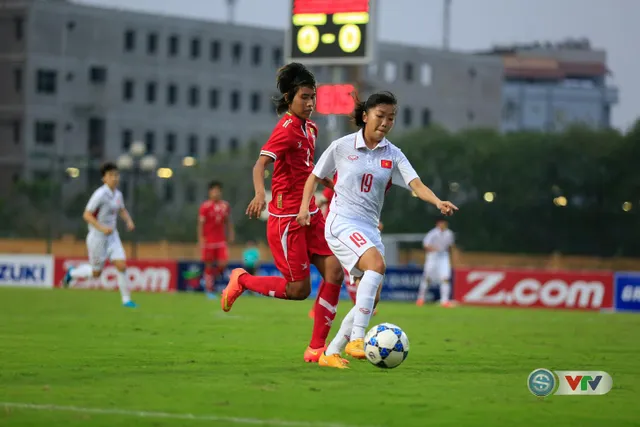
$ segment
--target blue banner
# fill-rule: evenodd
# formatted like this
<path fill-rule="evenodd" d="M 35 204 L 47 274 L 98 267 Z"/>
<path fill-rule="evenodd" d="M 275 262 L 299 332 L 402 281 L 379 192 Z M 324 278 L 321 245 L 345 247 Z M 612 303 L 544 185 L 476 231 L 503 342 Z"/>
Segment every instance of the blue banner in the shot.
<path fill-rule="evenodd" d="M 614 307 L 616 311 L 627 311 L 640 312 L 640 272 L 617 272 L 614 276 Z"/>
<path fill-rule="evenodd" d="M 408 301 L 416 301 L 418 290 L 422 274 L 422 269 L 415 267 L 388 267 L 381 293 L 381 300 Z M 204 265 L 201 261 L 183 261 L 178 263 L 178 290 L 200 292 L 204 291 L 204 281 L 203 277 Z M 256 273 L 261 276 L 282 276 L 273 263 L 261 264 Z M 310 298 L 315 298 L 322 279 L 316 268 L 311 266 L 311 293 Z M 231 269 L 242 267 L 239 263 L 230 263 L 223 276 L 216 281 L 216 291 L 221 291 L 228 281 Z M 428 300 L 432 300 L 440 298 L 437 287 L 429 290 Z M 344 286 L 341 292 L 341 299 L 349 299 L 348 294 Z"/>

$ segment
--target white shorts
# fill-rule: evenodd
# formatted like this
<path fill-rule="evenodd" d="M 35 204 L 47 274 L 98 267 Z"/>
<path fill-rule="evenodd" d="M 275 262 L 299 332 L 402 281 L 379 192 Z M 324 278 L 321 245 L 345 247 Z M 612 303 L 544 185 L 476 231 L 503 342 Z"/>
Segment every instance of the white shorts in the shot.
<path fill-rule="evenodd" d="M 98 232 L 91 232 L 87 235 L 86 242 L 88 251 L 89 261 L 94 271 L 98 271 L 102 270 L 107 259 L 112 261 L 117 260 L 126 260 L 126 255 L 118 233 L 115 232 L 107 236 Z"/>
<path fill-rule="evenodd" d="M 451 272 L 451 267 L 449 255 L 448 253 L 429 253 L 425 262 L 424 273 L 426 279 L 436 284 L 440 284 L 441 282 L 450 280 Z"/>
<path fill-rule="evenodd" d="M 330 248 L 342 265 L 349 273 L 355 277 L 361 277 L 364 273 L 355 267 L 361 256 L 371 247 L 376 247 L 384 257 L 385 251 L 380 232 L 376 226 L 359 221 L 342 217 L 330 212 L 326 219 L 325 232 L 325 237 Z"/>

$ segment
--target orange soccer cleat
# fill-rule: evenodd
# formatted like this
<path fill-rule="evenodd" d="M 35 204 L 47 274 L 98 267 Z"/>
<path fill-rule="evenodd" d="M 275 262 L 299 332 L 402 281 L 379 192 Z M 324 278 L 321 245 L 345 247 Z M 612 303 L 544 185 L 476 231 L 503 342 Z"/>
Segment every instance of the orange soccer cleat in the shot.
<path fill-rule="evenodd" d="M 241 275 L 247 273 L 243 268 L 233 269 L 228 283 L 221 295 L 221 306 L 223 311 L 227 312 L 231 310 L 232 306 L 239 296 L 244 292 L 245 288 L 240 284 L 238 280 Z"/>
<path fill-rule="evenodd" d="M 323 353 L 326 349 L 326 347 L 327 346 L 316 349 L 312 349 L 311 347 L 307 347 L 307 348 L 304 353 L 304 361 L 310 363 L 317 363 L 319 359 Z"/>
<path fill-rule="evenodd" d="M 340 369 L 348 369 L 348 362 L 344 359 L 338 354 L 327 355 L 323 352 L 320 357 L 318 361 L 318 366 L 330 367 Z"/>
<path fill-rule="evenodd" d="M 445 308 L 453 308 L 457 306 L 457 304 L 455 302 L 451 301 L 446 301 L 448 302 L 441 303 L 441 306 Z"/>
<path fill-rule="evenodd" d="M 364 339 L 360 338 L 349 342 L 345 349 L 346 354 L 354 358 L 359 359 L 365 359 L 364 343 Z"/>
<path fill-rule="evenodd" d="M 416 302 L 416 305 L 419 306 L 423 306 L 424 304 L 424 300 L 423 298 L 419 298 Z"/>

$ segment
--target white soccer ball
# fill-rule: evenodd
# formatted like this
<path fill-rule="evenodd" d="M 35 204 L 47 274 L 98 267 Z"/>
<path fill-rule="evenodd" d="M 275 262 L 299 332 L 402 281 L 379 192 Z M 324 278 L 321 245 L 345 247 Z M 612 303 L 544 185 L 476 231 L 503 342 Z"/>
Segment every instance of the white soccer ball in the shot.
<path fill-rule="evenodd" d="M 373 327 L 366 335 L 364 339 L 364 348 L 366 357 L 369 362 L 378 367 L 390 369 L 399 366 L 406 358 L 409 352 L 409 341 L 407 336 L 401 328 L 396 325 L 388 323 L 383 323 Z"/>

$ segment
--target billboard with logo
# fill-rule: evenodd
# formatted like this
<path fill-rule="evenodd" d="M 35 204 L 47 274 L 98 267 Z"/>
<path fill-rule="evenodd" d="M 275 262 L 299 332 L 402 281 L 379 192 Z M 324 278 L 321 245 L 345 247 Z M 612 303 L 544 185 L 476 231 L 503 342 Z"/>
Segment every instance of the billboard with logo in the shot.
<path fill-rule="evenodd" d="M 0 254 L 0 286 L 34 287 L 47 288 L 52 288 L 54 281 L 54 266 L 53 257 L 49 255 L 18 255 Z"/>
<path fill-rule="evenodd" d="M 175 291 L 177 288 L 177 262 L 173 261 L 139 260 L 127 260 L 128 266 L 127 273 L 130 285 L 132 291 L 162 292 Z M 113 290 L 117 289 L 117 271 L 115 267 L 111 265 L 106 265 L 100 277 L 83 280 L 78 280 L 74 282 L 73 287 L 78 288 Z M 55 257 L 55 286 L 59 287 L 63 277 L 68 267 L 88 262 L 86 260 Z"/>
<path fill-rule="evenodd" d="M 640 312 L 640 272 L 619 272 L 615 274 L 615 294 L 614 298 L 616 311 L 625 311 Z"/>
<path fill-rule="evenodd" d="M 454 298 L 462 304 L 525 307 L 595 310 L 611 308 L 613 303 L 613 274 L 609 272 L 592 272 L 546 271 L 519 269 L 455 269 L 455 275 Z"/>

